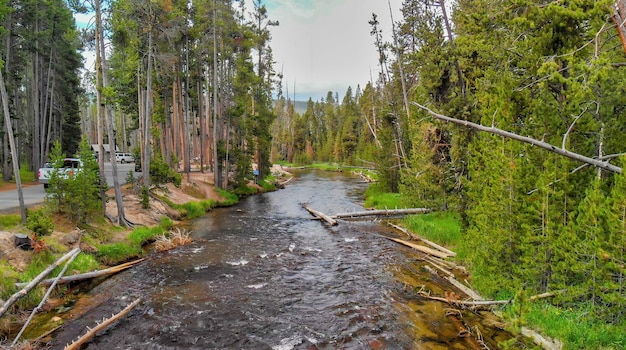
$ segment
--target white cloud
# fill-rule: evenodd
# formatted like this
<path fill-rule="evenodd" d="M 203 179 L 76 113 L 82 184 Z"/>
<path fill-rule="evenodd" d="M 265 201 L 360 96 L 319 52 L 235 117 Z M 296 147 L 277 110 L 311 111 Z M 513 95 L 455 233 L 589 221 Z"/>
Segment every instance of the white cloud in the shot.
<path fill-rule="evenodd" d="M 391 22 L 388 2 L 382 0 L 266 0 L 269 19 L 280 21 L 279 27 L 271 27 L 272 37 L 271 45 L 276 63 L 276 70 L 284 74 L 284 84 L 289 86 L 289 92 L 293 95 L 293 86 L 295 81 L 297 98 L 304 99 L 311 97 L 316 101 L 326 96 L 328 91 L 337 92 L 341 99 L 350 85 L 354 91 L 359 83 L 362 89 L 368 81 L 377 77 L 379 71 L 378 56 L 374 43 L 374 38 L 370 35 L 371 27 L 368 23 L 373 13 L 377 14 L 383 34 L 390 40 L 391 34 Z M 400 18 L 401 0 L 390 0 L 396 23 Z"/>

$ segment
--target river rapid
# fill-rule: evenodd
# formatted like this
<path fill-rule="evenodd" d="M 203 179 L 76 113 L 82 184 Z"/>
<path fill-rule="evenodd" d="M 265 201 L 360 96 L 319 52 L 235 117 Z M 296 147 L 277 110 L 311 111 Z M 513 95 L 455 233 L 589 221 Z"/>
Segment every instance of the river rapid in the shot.
<path fill-rule="evenodd" d="M 311 207 L 328 214 L 362 210 L 362 195 L 367 185 L 343 173 L 304 171 L 297 174 L 297 181 L 278 191 L 246 198 L 234 207 L 216 209 L 189 224 L 195 243 L 164 253 L 153 254 L 152 258 L 133 268 L 106 279 L 78 298 L 72 308 L 59 311 L 58 315 L 68 320 L 49 342 L 49 348 L 61 349 L 105 318 L 121 310 L 137 298 L 143 301 L 128 314 L 84 345 L 84 349 L 452 349 L 470 349 L 466 338 L 459 337 L 459 329 L 446 314 L 448 305 L 418 298 L 415 287 L 423 285 L 440 296 L 451 288 L 419 267 L 416 253 L 385 238 L 400 236 L 384 225 L 373 220 L 343 221 L 332 227 L 311 217 L 300 205 L 307 202 Z M 497 350 L 499 341 L 511 339 L 510 335 L 489 324 L 485 315 L 469 313 L 463 321 L 470 328 L 480 329 L 485 345 Z M 81 316 L 70 321 L 71 314 L 80 312 Z"/>

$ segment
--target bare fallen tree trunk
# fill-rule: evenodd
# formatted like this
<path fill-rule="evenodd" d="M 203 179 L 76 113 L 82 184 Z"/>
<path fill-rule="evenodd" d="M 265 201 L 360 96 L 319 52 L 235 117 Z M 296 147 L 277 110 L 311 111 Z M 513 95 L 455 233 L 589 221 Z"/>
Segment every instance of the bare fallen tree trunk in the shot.
<path fill-rule="evenodd" d="M 388 223 L 388 225 L 406 234 L 410 237 L 418 240 L 434 248 L 444 252 L 450 255 L 451 256 L 456 256 L 456 253 L 444 247 L 426 239 L 414 233 L 413 233 L 406 229 L 397 225 L 390 223 Z"/>
<path fill-rule="evenodd" d="M 408 209 L 396 209 L 388 210 L 390 209 L 376 210 L 371 210 L 355 212 L 345 213 L 339 213 L 332 216 L 332 218 L 350 218 L 368 216 L 388 216 L 401 215 L 418 214 L 431 212 L 433 210 L 426 208 L 410 208 Z"/>
<path fill-rule="evenodd" d="M 580 162 L 587 163 L 602 169 L 616 173 L 622 173 L 622 168 L 593 158 L 588 157 L 572 152 L 566 150 L 548 143 L 516 134 L 493 127 L 488 127 L 467 121 L 454 118 L 439 114 L 420 104 L 414 102 L 410 102 L 414 105 L 427 111 L 432 117 L 456 124 L 473 128 L 477 130 L 486 132 L 509 138 L 536 146 Z"/>
<path fill-rule="evenodd" d="M 75 341 L 65 347 L 64 350 L 73 350 L 78 349 L 85 343 L 90 339 L 96 335 L 96 333 L 104 329 L 127 314 L 137 305 L 141 302 L 140 297 L 117 314 L 113 315 L 111 318 L 104 320 L 99 324 L 95 327 L 90 329 L 87 333 Z"/>
<path fill-rule="evenodd" d="M 431 296 L 423 292 L 419 293 L 419 295 L 427 299 L 444 302 L 452 305 L 461 306 L 482 306 L 501 305 L 508 304 L 512 302 L 512 300 L 479 300 L 471 301 L 461 300 L 450 298 L 439 297 Z"/>
<path fill-rule="evenodd" d="M 448 255 L 450 254 L 433 249 L 406 241 L 399 239 L 388 237 L 387 236 L 388 239 L 404 245 L 410 247 L 426 254 L 427 254 L 443 259 L 445 259 L 452 256 Z"/>
<path fill-rule="evenodd" d="M 471 298 L 475 300 L 484 300 L 484 298 L 479 294 L 470 288 L 466 286 L 454 278 L 455 277 L 448 276 L 444 278 L 458 289 Z"/>
<path fill-rule="evenodd" d="M 116 273 L 131 267 L 147 259 L 143 258 L 133 261 L 129 262 L 102 270 L 94 271 L 86 273 L 62 277 L 58 279 L 57 283 L 62 284 L 99 277 Z M 56 279 L 48 279 L 41 281 L 42 285 L 49 285 L 53 283 Z M 24 283 L 16 283 L 16 286 L 20 287 L 24 285 Z"/>
<path fill-rule="evenodd" d="M 32 311 L 27 320 L 23 325 L 21 329 L 13 341 L 11 346 L 15 346 L 21 336 L 34 317 L 42 308 L 44 304 L 49 297 L 56 286 L 59 280 L 65 273 L 67 269 L 71 263 L 79 254 L 81 250 L 76 250 L 72 256 L 66 262 L 63 268 L 54 280 L 54 281 L 49 287 L 45 294 L 42 298 L 40 302 Z"/>
<path fill-rule="evenodd" d="M 43 271 L 30 282 L 26 284 L 24 284 L 24 288 L 17 292 L 12 295 L 0 308 L 0 316 L 4 315 L 9 308 L 13 304 L 23 297 L 38 284 L 49 274 L 57 267 L 65 261 L 71 258 L 75 253 L 80 251 L 80 248 L 75 248 L 57 260 Z"/>
<path fill-rule="evenodd" d="M 318 211 L 311 208 L 306 204 L 302 204 L 302 207 L 308 211 L 308 212 L 317 217 L 327 222 L 331 225 L 334 226 L 338 224 L 336 220 L 335 220 L 329 216 L 323 213 Z"/>
<path fill-rule="evenodd" d="M 549 338 L 542 335 L 533 330 L 526 327 L 522 327 L 521 332 L 524 336 L 531 338 L 536 344 L 541 346 L 545 350 L 559 350 L 563 348 L 563 344 L 558 340 Z"/>

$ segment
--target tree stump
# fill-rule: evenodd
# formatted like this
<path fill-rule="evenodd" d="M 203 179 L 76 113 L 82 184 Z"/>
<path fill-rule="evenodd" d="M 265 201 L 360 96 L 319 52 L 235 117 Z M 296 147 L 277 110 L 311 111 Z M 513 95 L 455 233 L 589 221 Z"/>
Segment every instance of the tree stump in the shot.
<path fill-rule="evenodd" d="M 24 250 L 32 250 L 33 248 L 31 242 L 31 238 L 27 235 L 17 233 L 14 237 L 15 246 L 20 248 Z"/>

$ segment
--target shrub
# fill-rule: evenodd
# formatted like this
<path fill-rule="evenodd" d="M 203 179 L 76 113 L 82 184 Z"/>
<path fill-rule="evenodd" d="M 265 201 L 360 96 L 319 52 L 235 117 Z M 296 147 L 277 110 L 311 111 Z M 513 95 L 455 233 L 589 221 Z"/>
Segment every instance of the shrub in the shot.
<path fill-rule="evenodd" d="M 126 183 L 133 184 L 136 180 L 134 176 L 134 172 L 132 170 L 128 172 L 126 176 Z"/>
<path fill-rule="evenodd" d="M 53 232 L 54 226 L 53 222 L 51 221 L 50 216 L 45 213 L 43 209 L 39 209 L 34 211 L 28 211 L 25 226 L 32 231 L 33 231 L 36 237 L 41 237 L 49 235 Z"/>
<path fill-rule="evenodd" d="M 150 176 L 152 184 L 157 187 L 168 183 L 173 183 L 176 187 L 180 187 L 182 183 L 182 174 L 178 173 L 167 164 L 160 156 L 159 156 L 151 160 L 150 165 Z"/>
<path fill-rule="evenodd" d="M 54 144 L 50 157 L 51 162 L 55 165 L 55 169 L 51 174 L 45 201 L 46 205 L 52 210 L 65 215 L 71 220 L 80 223 L 86 223 L 87 219 L 98 214 L 101 208 L 100 187 L 100 182 L 98 164 L 94 158 L 87 140 L 83 138 L 80 144 L 79 156 L 83 164 L 81 169 L 68 177 L 62 176 L 58 170 L 63 162 L 64 157 L 59 141 Z"/>
<path fill-rule="evenodd" d="M 142 186 L 140 198 L 142 198 L 140 200 L 142 207 L 142 208 L 147 209 L 150 207 L 149 200 L 150 196 L 148 188 L 146 186 Z"/>

